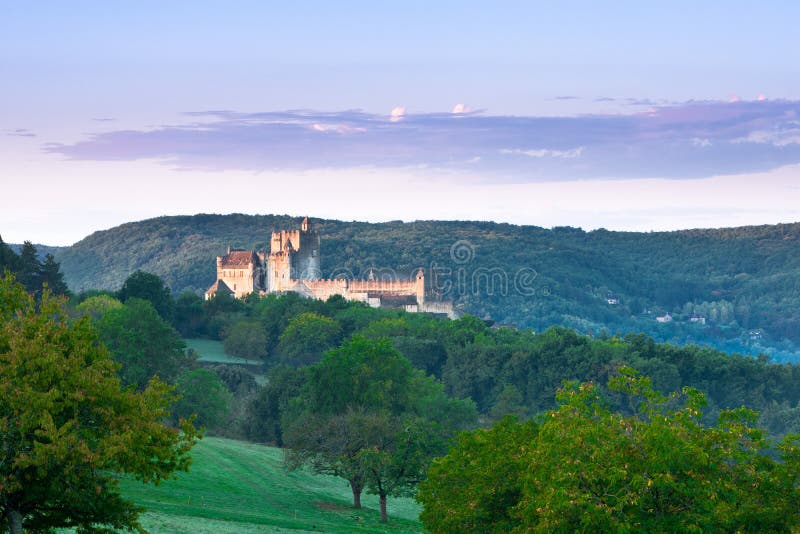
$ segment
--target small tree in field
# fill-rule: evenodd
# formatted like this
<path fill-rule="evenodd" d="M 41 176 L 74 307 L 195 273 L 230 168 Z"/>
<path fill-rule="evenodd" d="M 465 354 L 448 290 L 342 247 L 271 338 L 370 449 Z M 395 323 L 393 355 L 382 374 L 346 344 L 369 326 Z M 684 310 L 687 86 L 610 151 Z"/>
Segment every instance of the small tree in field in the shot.
<path fill-rule="evenodd" d="M 21 534 L 23 529 L 37 532 L 62 527 L 88 531 L 108 529 L 137 529 L 139 508 L 120 497 L 117 474 L 129 474 L 145 482 L 157 483 L 178 470 L 187 470 L 190 461 L 187 454 L 199 436 L 192 425 L 182 421 L 178 428 L 165 427 L 162 422 L 169 414 L 169 406 L 175 399 L 170 387 L 155 378 L 140 392 L 122 388 L 116 374 L 116 365 L 99 342 L 88 317 L 72 322 L 67 318 L 63 300 L 51 297 L 48 291 L 44 292 L 38 309 L 32 297 L 8 276 L 0 279 L 0 514 L 12 534 Z"/>

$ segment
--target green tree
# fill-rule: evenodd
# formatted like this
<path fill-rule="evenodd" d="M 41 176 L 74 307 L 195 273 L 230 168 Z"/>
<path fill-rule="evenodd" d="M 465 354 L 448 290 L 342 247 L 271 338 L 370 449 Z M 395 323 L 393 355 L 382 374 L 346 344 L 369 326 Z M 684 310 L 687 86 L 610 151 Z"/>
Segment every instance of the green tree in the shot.
<path fill-rule="evenodd" d="M 259 389 L 255 395 L 246 406 L 243 424 L 244 432 L 248 439 L 264 443 L 273 443 L 278 446 L 284 446 L 283 419 L 288 409 L 291 400 L 297 396 L 305 382 L 306 374 L 304 370 L 282 365 L 277 365 L 266 372 L 266 384 Z"/>
<path fill-rule="evenodd" d="M 202 336 L 206 334 L 206 316 L 202 298 L 190 291 L 185 291 L 178 296 L 175 302 L 175 311 L 173 319 L 173 325 L 183 337 L 189 338 Z"/>
<path fill-rule="evenodd" d="M 233 397 L 226 386 L 214 372 L 203 368 L 199 368 L 185 372 L 178 377 L 176 387 L 179 398 L 172 409 L 172 419 L 177 421 L 195 416 L 195 423 L 212 431 L 218 430 L 225 422 L 233 402 Z"/>
<path fill-rule="evenodd" d="M 264 328 L 260 322 L 256 321 L 244 321 L 234 324 L 224 341 L 224 346 L 225 352 L 231 355 L 244 358 L 259 359 L 264 358 L 267 354 L 267 335 Z"/>
<path fill-rule="evenodd" d="M 94 320 L 99 320 L 110 310 L 123 308 L 123 304 L 117 299 L 108 295 L 97 295 L 87 298 L 76 307 L 77 310 L 82 313 L 87 314 Z"/>
<path fill-rule="evenodd" d="M 497 423 L 490 429 L 480 429 L 460 434 L 456 443 L 445 456 L 433 461 L 426 481 L 421 483 L 417 497 L 425 506 L 419 518 L 431 532 L 466 532 L 503 533 L 510 532 L 519 521 L 514 514 L 514 507 L 519 503 L 523 493 L 522 473 L 528 468 L 529 456 L 527 450 L 535 440 L 538 428 L 533 422 L 517 423 L 511 416 Z"/>
<path fill-rule="evenodd" d="M 421 479 L 431 458 L 445 452 L 447 442 L 456 432 L 475 423 L 476 413 L 473 402 L 448 399 L 441 385 L 412 366 L 391 344 L 388 338 L 371 340 L 361 336 L 355 336 L 339 348 L 327 352 L 320 362 L 308 368 L 308 382 L 286 417 L 286 443 L 292 449 L 287 456 L 287 462 L 292 466 L 307 464 L 317 471 L 343 477 L 350 483 L 355 507 L 360 506 L 360 492 L 365 488 L 379 496 L 382 522 L 387 520 L 386 501 L 388 496 L 408 494 Z"/>
<path fill-rule="evenodd" d="M 41 290 L 42 285 L 41 280 L 41 270 L 42 266 L 38 259 L 38 255 L 36 247 L 29 241 L 25 241 L 19 255 L 17 277 L 20 283 L 29 291 L 37 295 Z"/>
<path fill-rule="evenodd" d="M 117 293 L 117 298 L 123 302 L 131 298 L 137 298 L 149 301 L 161 317 L 168 322 L 172 320 L 174 313 L 174 302 L 172 298 L 170 288 L 166 286 L 161 278 L 154 274 L 138 270 L 127 278 L 120 289 Z"/>
<path fill-rule="evenodd" d="M 149 301 L 130 297 L 121 308 L 109 310 L 97 323 L 100 335 L 115 360 L 121 364 L 120 376 L 124 385 L 134 385 L 141 390 L 152 377 L 156 376 L 168 382 L 174 382 L 180 372 L 193 363 L 185 351 L 185 344 L 176 331 L 160 317 Z"/>
<path fill-rule="evenodd" d="M 121 388 L 114 363 L 100 343 L 87 317 L 71 323 L 67 317 L 63 301 L 52 297 L 45 290 L 39 306 L 11 277 L 1 277 L 0 283 L 0 514 L 12 534 L 20 534 L 25 530 L 38 532 L 58 528 L 76 528 L 80 531 L 103 529 L 137 529 L 140 508 L 122 498 L 118 490 L 118 474 L 130 474 L 143 481 L 156 483 L 189 466 L 188 453 L 198 437 L 192 425 L 181 421 L 179 428 L 165 427 L 161 421 L 169 414 L 169 406 L 175 399 L 170 387 L 155 378 L 140 392 Z"/>
<path fill-rule="evenodd" d="M 56 295 L 69 295 L 69 290 L 64 280 L 63 273 L 60 272 L 60 264 L 56 262 L 53 255 L 48 253 L 41 265 L 40 274 L 40 282 L 47 285 L 50 291 Z"/>
<path fill-rule="evenodd" d="M 305 312 L 292 318 L 280 336 L 277 351 L 279 362 L 295 366 L 309 365 L 319 361 L 325 351 L 334 347 L 341 341 L 341 328 L 335 320 L 312 312 Z"/>
<path fill-rule="evenodd" d="M 4 271 L 8 271 L 14 273 L 18 271 L 19 267 L 19 258 L 15 252 L 5 243 L 3 241 L 0 235 L 0 275 L 2 275 Z"/>
<path fill-rule="evenodd" d="M 705 426 L 701 421 L 705 396 L 691 387 L 665 397 L 653 390 L 649 380 L 626 367 L 609 380 L 609 390 L 626 399 L 632 415 L 614 412 L 597 385 L 568 383 L 557 395 L 559 406 L 543 415 L 537 428 L 520 433 L 506 421 L 491 431 L 494 442 L 486 443 L 480 431 L 460 438 L 459 445 L 433 466 L 418 496 L 425 507 L 420 519 L 431 532 L 469 531 L 477 524 L 482 531 L 539 532 L 599 531 L 608 532 L 735 532 L 792 531 L 798 527 L 797 452 L 796 437 L 788 437 L 782 444 L 783 463 L 775 461 L 766 453 L 769 445 L 755 426 L 756 413 L 743 408 L 721 412 L 717 425 Z M 488 468 L 507 474 L 509 493 L 489 509 L 486 494 Z M 462 481 L 464 486 L 453 492 L 456 481 Z"/>

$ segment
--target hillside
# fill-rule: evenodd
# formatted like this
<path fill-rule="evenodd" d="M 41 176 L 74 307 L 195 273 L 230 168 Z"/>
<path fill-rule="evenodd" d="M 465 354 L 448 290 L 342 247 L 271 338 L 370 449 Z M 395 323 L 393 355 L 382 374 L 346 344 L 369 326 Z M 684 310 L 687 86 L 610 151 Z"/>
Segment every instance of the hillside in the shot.
<path fill-rule="evenodd" d="M 131 481 L 123 482 L 123 495 L 149 510 L 142 518 L 143 526 L 149 531 L 155 533 L 284 532 L 390 532 L 395 533 L 422 532 L 417 519 L 420 507 L 411 499 L 389 499 L 389 524 L 379 524 L 377 497 L 365 494 L 362 511 L 350 507 L 350 488 L 344 480 L 333 477 L 314 475 L 305 471 L 289 472 L 284 469 L 282 452 L 275 448 L 219 438 L 205 438 L 192 451 L 193 463 L 190 472 L 154 487 Z"/>
<path fill-rule="evenodd" d="M 647 233 L 594 231 L 565 227 L 551 229 L 486 222 L 431 221 L 370 223 L 313 219 L 322 240 L 322 267 L 325 275 L 363 277 L 371 269 L 404 277 L 420 266 L 437 273 L 438 283 L 461 311 L 506 324 L 542 329 L 556 323 L 585 332 L 645 332 L 662 341 L 705 343 L 725 349 L 754 353 L 762 351 L 791 360 L 800 336 L 800 224 Z M 201 292 L 214 281 L 214 258 L 228 246 L 263 249 L 272 230 L 297 228 L 301 219 L 287 216 L 233 214 L 162 217 L 128 224 L 96 233 L 56 253 L 71 289 L 78 291 L 89 289 L 117 289 L 128 275 L 139 268 L 160 275 L 176 293 L 186 290 Z M 655 320 L 670 314 L 670 323 Z"/>

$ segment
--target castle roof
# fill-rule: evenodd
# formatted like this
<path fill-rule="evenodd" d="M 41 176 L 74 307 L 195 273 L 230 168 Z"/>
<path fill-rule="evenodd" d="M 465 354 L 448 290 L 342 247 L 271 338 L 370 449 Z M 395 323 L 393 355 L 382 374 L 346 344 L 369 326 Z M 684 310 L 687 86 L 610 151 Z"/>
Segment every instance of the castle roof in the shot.
<path fill-rule="evenodd" d="M 207 295 L 211 295 L 215 294 L 219 291 L 222 291 L 224 293 L 234 294 L 234 291 L 230 289 L 230 288 L 224 281 L 220 279 L 215 282 L 206 292 Z"/>
<path fill-rule="evenodd" d="M 222 267 L 233 267 L 246 266 L 257 263 L 258 259 L 254 251 L 248 250 L 231 250 L 229 253 L 222 257 Z"/>

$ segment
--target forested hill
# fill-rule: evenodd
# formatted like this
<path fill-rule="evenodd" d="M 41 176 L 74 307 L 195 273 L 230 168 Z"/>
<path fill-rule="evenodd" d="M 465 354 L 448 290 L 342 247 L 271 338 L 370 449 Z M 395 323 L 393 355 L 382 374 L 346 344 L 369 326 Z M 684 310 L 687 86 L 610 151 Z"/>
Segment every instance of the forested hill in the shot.
<path fill-rule="evenodd" d="M 486 222 L 433 221 L 372 223 L 311 219 L 322 239 L 322 265 L 325 276 L 365 277 L 371 267 L 381 276 L 393 270 L 400 276 L 408 276 L 415 268 L 435 266 L 438 282 L 461 310 L 499 323 L 539 329 L 556 323 L 585 332 L 646 332 L 659 340 L 683 343 L 697 342 L 750 353 L 765 351 L 780 359 L 790 359 L 800 341 L 800 224 L 647 233 L 591 231 L 565 227 L 551 229 Z M 95 233 L 56 254 L 71 290 L 117 289 L 136 268 L 160 275 L 175 292 L 204 290 L 215 281 L 215 258 L 229 245 L 241 248 L 264 248 L 272 230 L 299 228 L 300 219 L 287 216 L 253 216 L 236 214 L 162 217 L 123 225 Z"/>

